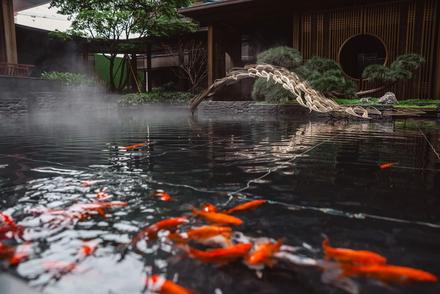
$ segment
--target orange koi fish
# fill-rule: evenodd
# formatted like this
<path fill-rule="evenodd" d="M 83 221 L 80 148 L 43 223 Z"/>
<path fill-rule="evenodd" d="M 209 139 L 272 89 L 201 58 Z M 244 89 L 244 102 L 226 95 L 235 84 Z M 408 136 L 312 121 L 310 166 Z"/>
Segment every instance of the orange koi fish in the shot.
<path fill-rule="evenodd" d="M 15 248 L 11 246 L 7 245 L 4 244 L 0 242 L 0 260 L 5 259 L 9 259 L 13 256 L 15 252 Z"/>
<path fill-rule="evenodd" d="M 116 201 L 113 201 L 109 202 L 96 202 L 91 204 L 94 205 L 104 208 L 119 207 L 123 207 L 128 206 L 128 202 Z"/>
<path fill-rule="evenodd" d="M 188 222 L 187 218 L 183 217 L 177 217 L 175 218 L 171 218 L 159 221 L 145 228 L 140 232 L 133 238 L 133 242 L 137 242 L 141 239 L 146 235 L 147 235 L 150 240 L 154 239 L 158 236 L 157 235 L 160 230 L 164 230 L 166 229 L 172 231 L 176 229 L 179 226 L 183 224 Z"/>
<path fill-rule="evenodd" d="M 3 244 L 0 241 L 0 260 L 7 260 L 7 261 L 11 266 L 15 266 L 22 262 L 24 259 L 28 258 L 30 245 L 29 244 L 21 245 L 16 247 Z"/>
<path fill-rule="evenodd" d="M 213 212 L 217 212 L 217 207 L 214 205 L 210 203 L 206 203 L 201 206 L 201 211 L 204 212 L 208 213 Z"/>
<path fill-rule="evenodd" d="M 12 217 L 0 211 L 0 219 L 5 225 L 0 226 L 0 238 L 4 238 L 2 236 L 7 234 L 8 232 L 12 232 L 14 236 L 22 237 L 24 232 L 24 228 L 21 226 L 16 224 L 16 223 Z"/>
<path fill-rule="evenodd" d="M 158 190 L 154 192 L 153 193 L 152 195 L 159 198 L 160 200 L 165 201 L 170 201 L 172 198 L 170 194 L 162 190 Z"/>
<path fill-rule="evenodd" d="M 138 143 L 136 144 L 130 145 L 123 147 L 125 150 L 130 150 L 139 149 L 146 146 L 146 144 L 144 143 Z"/>
<path fill-rule="evenodd" d="M 223 225 L 240 225 L 244 222 L 241 219 L 222 213 L 209 212 L 209 213 L 205 212 L 195 209 L 193 209 L 193 214 L 199 217 L 203 218 L 209 222 L 218 224 Z"/>
<path fill-rule="evenodd" d="M 240 204 L 232 208 L 225 211 L 224 212 L 224 213 L 229 214 L 236 212 L 252 209 L 253 209 L 266 203 L 267 203 L 267 200 L 254 200 L 244 203 Z"/>
<path fill-rule="evenodd" d="M 378 254 L 374 252 L 363 250 L 355 250 L 344 248 L 335 248 L 330 246 L 328 239 L 325 239 L 322 244 L 326 259 L 333 259 L 341 263 L 355 264 L 362 265 L 376 265 L 385 264 L 387 261 L 385 257 Z"/>
<path fill-rule="evenodd" d="M 379 280 L 383 282 L 390 283 L 405 284 L 411 282 L 437 282 L 438 278 L 434 275 L 428 272 L 408 267 L 389 265 L 372 264 L 374 265 L 368 265 L 353 267 L 348 267 L 344 268 L 344 274 L 348 276 L 353 276 L 366 277 L 375 279 Z"/>
<path fill-rule="evenodd" d="M 200 250 L 192 248 L 189 248 L 189 255 L 201 261 L 206 263 L 210 263 L 225 264 L 236 260 L 245 256 L 250 251 L 252 247 L 252 243 L 243 243 L 236 245 L 225 248 L 213 249 L 205 251 Z"/>
<path fill-rule="evenodd" d="M 82 210 L 95 210 L 108 208 L 119 207 L 123 207 L 128 206 L 128 202 L 115 201 L 111 201 L 113 202 L 97 202 L 80 204 L 76 204 L 70 209 L 75 210 L 77 209 Z"/>
<path fill-rule="evenodd" d="M 278 242 L 271 242 L 257 245 L 255 251 L 248 255 L 245 260 L 246 263 L 253 266 L 258 265 L 262 265 L 264 264 L 269 266 L 273 266 L 273 261 L 272 259 L 273 255 L 279 251 L 283 243 L 282 239 L 277 241 Z"/>
<path fill-rule="evenodd" d="M 47 271 L 57 271 L 65 273 L 67 273 L 73 271 L 76 267 L 77 269 L 77 264 L 74 262 L 54 261 L 47 261 L 42 264 L 43 268 Z"/>
<path fill-rule="evenodd" d="M 90 255 L 94 253 L 96 251 L 97 247 L 97 245 L 95 244 L 92 245 L 92 244 L 84 242 L 80 251 L 79 254 L 81 257 L 85 257 Z"/>
<path fill-rule="evenodd" d="M 221 247 L 229 247 L 233 245 L 231 238 L 232 230 L 230 227 L 218 226 L 203 226 L 201 227 L 193 228 L 182 234 L 180 236 L 182 240 L 175 238 L 174 242 L 179 243 L 185 243 L 187 239 L 203 244 L 210 246 Z"/>
<path fill-rule="evenodd" d="M 222 235 L 226 237 L 226 238 L 230 238 L 231 236 L 232 230 L 230 227 L 216 226 L 203 226 L 201 227 L 193 228 L 187 231 L 187 233 L 188 239 L 196 241 L 205 240 L 215 236 Z"/>
<path fill-rule="evenodd" d="M 193 293 L 189 290 L 184 288 L 183 287 L 172 282 L 159 275 L 152 275 L 152 276 L 146 278 L 146 289 L 150 294 L 150 292 L 162 294 L 189 294 Z"/>
<path fill-rule="evenodd" d="M 26 243 L 28 244 L 21 245 L 16 248 L 14 253 L 12 257 L 9 260 L 9 264 L 12 266 L 16 266 L 29 257 L 29 255 L 30 249 L 32 245 L 30 243 Z"/>
<path fill-rule="evenodd" d="M 388 169 L 392 167 L 398 163 L 394 162 L 391 162 L 389 163 L 385 163 L 379 164 L 379 168 L 382 170 Z"/>

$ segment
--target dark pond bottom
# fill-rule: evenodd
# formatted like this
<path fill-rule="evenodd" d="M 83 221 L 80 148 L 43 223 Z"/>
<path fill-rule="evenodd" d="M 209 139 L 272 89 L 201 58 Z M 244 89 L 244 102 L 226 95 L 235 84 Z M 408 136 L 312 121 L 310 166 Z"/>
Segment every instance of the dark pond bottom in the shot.
<path fill-rule="evenodd" d="M 253 118 L 230 119 L 226 117 L 193 119 L 187 114 L 168 110 L 151 112 L 126 112 L 44 115 L 0 122 L 0 210 L 11 215 L 25 228 L 24 237 L 30 247 L 30 258 L 9 271 L 46 293 L 142 293 L 146 274 L 162 274 L 197 293 L 340 293 L 340 290 L 321 282 L 321 272 L 314 269 L 290 266 L 282 264 L 264 270 L 261 277 L 241 263 L 220 267 L 204 264 L 188 258 L 169 243 L 160 241 L 141 244 L 141 251 L 123 250 L 139 229 L 159 220 L 188 213 L 192 207 L 208 202 L 227 207 L 252 199 L 263 198 L 271 201 L 267 205 L 238 215 L 245 223 L 235 229 L 250 237 L 284 238 L 286 244 L 298 247 L 300 256 L 316 259 L 322 259 L 321 243 L 325 234 L 335 246 L 376 251 L 388 257 L 389 263 L 418 268 L 440 275 L 440 161 L 437 153 L 440 149 L 440 124 L 433 120 L 399 120 L 387 122 L 338 122 L 312 121 L 299 117 L 289 119 Z M 97 216 L 81 221 L 70 221 L 60 216 L 37 213 L 46 209 L 61 210 L 76 204 L 95 202 L 98 190 L 113 196 L 110 201 L 127 201 L 129 206 L 109 209 L 105 218 Z M 440 293 L 440 284 L 426 284 L 386 287 L 361 279 L 355 279 L 362 293 Z M 140 151 L 125 152 L 117 147 L 143 142 L 148 139 L 152 145 Z M 85 241 L 98 245 L 95 253 L 85 258 L 77 257 Z M 172 195 L 172 202 L 163 202 L 149 194 L 156 189 L 163 189 Z M 378 164 L 394 162 L 394 167 L 381 170 Z M 67 271 L 61 264 L 76 263 L 76 268 Z M 92 181 L 92 185 L 85 188 L 83 181 Z"/>

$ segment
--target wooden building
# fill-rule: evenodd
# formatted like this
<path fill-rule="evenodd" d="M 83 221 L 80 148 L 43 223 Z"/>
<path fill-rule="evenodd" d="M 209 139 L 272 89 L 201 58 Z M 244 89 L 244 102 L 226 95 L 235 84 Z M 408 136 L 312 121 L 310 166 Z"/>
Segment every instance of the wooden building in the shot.
<path fill-rule="evenodd" d="M 224 76 L 231 67 L 255 62 L 257 53 L 274 46 L 287 45 L 298 49 L 306 59 L 315 56 L 330 58 L 339 62 L 346 75 L 358 83 L 361 89 L 372 87 L 361 79 L 361 73 L 368 64 L 390 64 L 397 56 L 407 53 L 417 53 L 423 56 L 426 62 L 417 72 L 412 80 L 399 83 L 391 89 L 400 99 L 419 98 L 430 99 L 435 98 L 440 99 L 440 0 L 309 0 L 305 1 L 289 0 L 225 0 L 200 4 L 181 10 L 181 13 L 196 20 L 203 26 L 208 26 L 208 59 L 209 83 Z"/>

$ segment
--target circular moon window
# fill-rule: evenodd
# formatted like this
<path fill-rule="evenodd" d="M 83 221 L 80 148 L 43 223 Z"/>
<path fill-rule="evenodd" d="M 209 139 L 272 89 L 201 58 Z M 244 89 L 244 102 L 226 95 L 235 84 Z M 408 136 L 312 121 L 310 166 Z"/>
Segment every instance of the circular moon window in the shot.
<path fill-rule="evenodd" d="M 344 72 L 349 76 L 355 79 L 361 79 L 363 70 L 369 65 L 376 64 L 385 64 L 387 54 L 385 45 L 379 38 L 372 35 L 357 35 L 345 41 L 340 50 L 339 55 L 339 62 Z"/>

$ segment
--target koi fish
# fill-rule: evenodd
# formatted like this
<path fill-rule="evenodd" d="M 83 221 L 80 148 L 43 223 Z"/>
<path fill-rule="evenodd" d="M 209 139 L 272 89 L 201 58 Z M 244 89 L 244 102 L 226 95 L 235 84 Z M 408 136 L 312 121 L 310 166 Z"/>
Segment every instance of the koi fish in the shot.
<path fill-rule="evenodd" d="M 277 241 L 278 242 L 273 242 L 265 243 L 257 245 L 255 251 L 250 254 L 245 258 L 245 262 L 249 265 L 254 266 L 260 265 L 264 265 L 264 264 L 269 266 L 272 267 L 274 263 L 272 259 L 273 255 L 279 251 L 283 243 L 282 239 Z"/>
<path fill-rule="evenodd" d="M 97 202 L 81 204 L 76 204 L 70 208 L 73 210 L 89 210 L 96 211 L 99 209 L 111 208 L 116 207 L 123 207 L 128 206 L 128 202 L 114 201 L 110 202 Z"/>
<path fill-rule="evenodd" d="M 170 194 L 162 190 L 158 190 L 154 192 L 153 193 L 152 195 L 159 198 L 160 200 L 165 201 L 170 201 L 172 198 Z"/>
<path fill-rule="evenodd" d="M 385 257 L 378 254 L 374 252 L 363 250 L 355 250 L 344 248 L 335 248 L 330 246 L 328 239 L 325 239 L 322 244 L 323 250 L 325 254 L 326 259 L 333 259 L 341 263 L 355 264 L 360 265 L 376 265 L 385 264 L 387 261 Z"/>
<path fill-rule="evenodd" d="M 16 266 L 29 257 L 30 247 L 31 249 L 31 244 L 25 244 L 17 247 L 13 255 L 9 260 L 9 264 L 12 266 Z"/>
<path fill-rule="evenodd" d="M 379 164 L 379 168 L 382 170 L 388 169 L 392 167 L 398 163 L 394 162 L 391 162 L 389 163 L 385 163 Z"/>
<path fill-rule="evenodd" d="M 267 200 L 254 200 L 244 203 L 240 204 L 232 208 L 225 211 L 224 212 L 224 213 L 229 214 L 236 212 L 252 209 L 253 209 L 266 203 L 267 203 Z"/>
<path fill-rule="evenodd" d="M 353 267 L 348 267 L 344 268 L 344 274 L 348 276 L 356 276 L 372 278 L 388 283 L 394 283 L 403 284 L 411 282 L 437 282 L 438 278 L 434 275 L 428 272 L 408 267 L 389 265 L 372 264 L 372 265 L 357 266 Z"/>
<path fill-rule="evenodd" d="M 81 186 L 85 188 L 90 187 L 91 187 L 92 183 L 91 181 L 85 180 L 83 181 L 81 181 Z"/>
<path fill-rule="evenodd" d="M 15 248 L 11 246 L 7 245 L 4 244 L 0 242 L 0 260 L 3 259 L 9 259 L 13 256 L 15 252 Z"/>
<path fill-rule="evenodd" d="M 158 236 L 157 235 L 160 230 L 166 230 L 164 229 L 171 230 L 171 231 L 175 229 L 179 226 L 183 224 L 188 222 L 187 218 L 183 217 L 178 217 L 174 218 L 171 218 L 159 221 L 145 228 L 134 237 L 132 243 L 136 243 L 146 235 L 147 235 L 150 240 L 154 239 Z"/>
<path fill-rule="evenodd" d="M 195 241 L 201 244 L 212 246 L 229 247 L 233 245 L 231 238 L 232 230 L 230 227 L 218 226 L 203 226 L 201 227 L 193 228 L 182 234 L 185 238 L 190 240 Z"/>
<path fill-rule="evenodd" d="M 43 268 L 47 271 L 57 271 L 61 272 L 66 273 L 73 271 L 77 266 L 78 265 L 74 262 L 54 261 L 47 261 L 42 264 Z"/>
<path fill-rule="evenodd" d="M 121 207 L 123 207 L 128 206 L 128 202 L 116 201 L 113 201 L 109 202 L 96 202 L 91 204 L 94 205 L 104 208 Z"/>
<path fill-rule="evenodd" d="M 209 213 L 205 212 L 195 209 L 193 209 L 193 214 L 199 217 L 203 218 L 209 222 L 224 225 L 240 225 L 244 222 L 241 219 L 222 213 L 209 212 Z"/>
<path fill-rule="evenodd" d="M 29 212 L 39 214 L 46 214 L 56 216 L 61 216 L 70 219 L 74 220 L 75 219 L 80 220 L 84 220 L 90 217 L 91 215 L 92 214 L 81 212 L 70 211 L 64 210 L 42 209 L 31 209 L 27 211 Z"/>
<path fill-rule="evenodd" d="M 189 290 L 168 280 L 167 280 L 163 277 L 159 275 L 152 275 L 152 276 L 146 278 L 146 290 L 149 292 L 157 293 L 162 294 L 190 294 L 193 293 Z"/>
<path fill-rule="evenodd" d="M 108 199 L 112 197 L 112 196 L 102 191 L 98 192 L 97 191 L 96 197 L 97 199 L 102 200 Z"/>
<path fill-rule="evenodd" d="M 14 236 L 22 237 L 24 232 L 24 228 L 21 226 L 16 224 L 16 223 L 12 217 L 0 211 L 0 220 L 6 225 L 0 227 L 0 237 L 2 237 L 2 235 L 6 235 L 8 232 L 12 232 Z"/>
<path fill-rule="evenodd" d="M 217 207 L 214 205 L 210 203 L 206 203 L 201 206 L 201 211 L 208 213 L 213 212 L 217 212 Z"/>
<path fill-rule="evenodd" d="M 80 251 L 79 254 L 81 257 L 85 257 L 88 256 L 92 254 L 96 251 L 97 247 L 97 245 L 95 244 L 93 245 L 89 243 L 84 242 Z"/>
<path fill-rule="evenodd" d="M 201 227 L 193 228 L 187 231 L 187 233 L 188 239 L 196 241 L 202 240 L 206 240 L 207 239 L 215 236 L 222 235 L 228 238 L 232 237 L 231 236 L 232 230 L 230 227 L 216 226 L 203 226 Z"/>
<path fill-rule="evenodd" d="M 144 143 L 139 143 L 131 145 L 130 145 L 123 147 L 123 149 L 128 150 L 140 149 L 141 148 L 146 146 L 146 144 Z"/>
<path fill-rule="evenodd" d="M 7 260 L 7 261 L 11 266 L 15 266 L 22 262 L 24 259 L 28 258 L 30 245 L 28 244 L 17 246 L 18 247 L 6 245 L 0 242 L 0 260 Z"/>
<path fill-rule="evenodd" d="M 206 263 L 210 263 L 225 264 L 236 260 L 245 256 L 250 251 L 252 247 L 252 243 L 242 243 L 236 245 L 225 248 L 213 249 L 205 251 L 200 250 L 192 248 L 189 248 L 189 255 L 194 258 Z"/>

